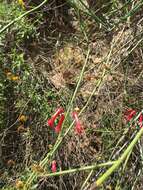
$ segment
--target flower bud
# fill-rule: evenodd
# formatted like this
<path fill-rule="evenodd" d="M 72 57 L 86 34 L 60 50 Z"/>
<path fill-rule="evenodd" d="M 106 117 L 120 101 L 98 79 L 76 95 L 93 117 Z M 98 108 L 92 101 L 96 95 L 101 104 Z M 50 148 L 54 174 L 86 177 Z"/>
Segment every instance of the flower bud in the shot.
<path fill-rule="evenodd" d="M 52 172 L 56 172 L 57 170 L 56 161 L 54 161 L 56 160 L 52 161 L 52 165 L 51 168 Z"/>

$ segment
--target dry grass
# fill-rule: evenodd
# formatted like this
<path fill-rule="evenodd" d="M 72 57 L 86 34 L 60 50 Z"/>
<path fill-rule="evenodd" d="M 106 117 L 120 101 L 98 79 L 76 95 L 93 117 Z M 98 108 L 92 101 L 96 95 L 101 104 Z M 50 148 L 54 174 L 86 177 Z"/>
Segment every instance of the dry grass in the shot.
<path fill-rule="evenodd" d="M 68 133 L 45 167 L 46 172 L 50 173 L 50 164 L 52 159 L 56 160 L 58 164 L 58 170 L 65 170 L 82 166 L 105 162 L 117 159 L 134 137 L 138 130 L 133 126 L 127 131 L 129 127 L 124 118 L 125 110 L 132 108 L 139 112 L 143 109 L 143 50 L 142 46 L 143 42 L 143 25 L 141 7 L 129 16 L 126 20 L 122 19 L 135 5 L 142 2 L 132 1 L 129 2 L 125 1 L 109 2 L 103 1 L 103 7 L 98 3 L 93 7 L 92 1 L 88 3 L 90 11 L 80 8 L 72 7 L 64 1 L 60 3 L 51 1 L 41 9 L 44 14 L 38 19 L 38 15 L 42 13 L 40 11 L 26 18 L 33 22 L 36 27 L 36 32 L 40 34 L 27 40 L 24 39 L 20 44 L 9 45 L 5 37 L 5 46 L 2 46 L 4 52 L 10 54 L 12 50 L 7 50 L 8 45 L 15 48 L 24 53 L 24 64 L 30 64 L 30 72 L 31 82 L 23 77 L 18 84 L 19 88 L 18 93 L 15 89 L 16 84 L 6 82 L 9 86 L 5 92 L 7 103 L 5 106 L 5 116 L 8 121 L 6 127 L 2 127 L 1 132 L 1 160 L 2 170 L 1 179 L 4 184 L 3 187 L 12 189 L 15 183 L 15 179 L 21 178 L 25 182 L 31 173 L 31 167 L 34 163 L 38 164 L 54 146 L 57 136 L 46 125 L 46 121 L 57 107 L 62 106 L 67 110 L 69 101 L 75 89 L 85 61 L 86 59 L 87 49 L 90 49 L 89 59 L 84 71 L 82 81 L 72 105 L 70 112 L 76 108 L 80 112 L 90 97 L 91 97 L 86 108 L 79 117 L 86 132 L 80 136 L 76 135 L 73 128 Z M 142 181 L 142 139 L 140 139 L 129 158 L 105 183 L 100 189 L 128 189 L 132 190 L 136 189 L 140 190 L 143 188 Z M 67 190 L 74 189 L 80 190 L 90 171 L 83 171 L 61 176 L 49 177 L 40 177 L 33 183 L 37 185 L 35 188 L 40 190 L 47 189 L 51 189 Z M 84 189 L 90 189 L 98 177 L 105 172 L 105 167 L 93 171 Z M 17 128 L 22 124 L 17 120 L 19 113 L 27 115 L 28 130 L 17 133 Z M 64 129 L 67 129 L 73 120 L 68 114 Z M 28 89 L 30 95 L 33 89 L 33 95 L 29 96 L 23 90 Z M 105 28 L 98 18 L 102 19 L 108 29 Z M 97 18 L 92 15 L 96 11 Z M 4 57 L 8 62 L 9 56 Z M 2 68 L 4 70 L 7 65 L 6 63 Z M 10 91 L 10 99 L 7 91 Z M 10 36 L 14 34 L 8 32 Z"/>

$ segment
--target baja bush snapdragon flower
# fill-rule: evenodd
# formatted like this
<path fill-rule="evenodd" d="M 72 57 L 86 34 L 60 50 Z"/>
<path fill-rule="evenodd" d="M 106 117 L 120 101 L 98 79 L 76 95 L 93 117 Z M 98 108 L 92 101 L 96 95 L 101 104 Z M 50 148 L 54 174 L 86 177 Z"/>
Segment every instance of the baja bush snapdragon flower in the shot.
<path fill-rule="evenodd" d="M 125 112 L 125 117 L 126 121 L 129 121 L 127 122 L 131 121 L 132 118 L 136 115 L 136 111 L 132 109 L 130 109 Z"/>
<path fill-rule="evenodd" d="M 47 123 L 52 129 L 54 127 L 54 123 L 57 118 L 58 117 L 64 112 L 63 108 L 61 108 L 57 109 L 57 110 L 53 116 L 47 121 Z"/>
<path fill-rule="evenodd" d="M 135 110 L 131 109 L 130 109 L 126 111 L 125 114 L 125 118 L 127 122 L 130 122 L 137 113 Z M 137 121 L 137 126 L 141 128 L 143 127 L 143 114 L 142 112 L 139 116 L 138 120 Z"/>
<path fill-rule="evenodd" d="M 51 169 L 53 173 L 57 171 L 57 165 L 55 160 L 53 160 L 52 163 Z"/>
<path fill-rule="evenodd" d="M 63 108 L 59 108 L 55 113 L 47 122 L 48 126 L 51 126 L 49 127 L 54 128 L 56 133 L 59 133 L 61 130 L 64 119 L 65 119 L 64 112 Z M 54 125 L 57 118 L 59 118 L 58 124 L 56 126 Z"/>
<path fill-rule="evenodd" d="M 55 132 L 58 133 L 61 131 L 62 125 L 65 118 L 64 114 L 63 113 L 60 117 L 59 121 L 56 127 L 55 128 Z"/>
<path fill-rule="evenodd" d="M 139 125 L 141 129 L 143 126 L 143 114 L 142 112 L 139 118 Z"/>
<path fill-rule="evenodd" d="M 72 115 L 75 121 L 75 130 L 77 134 L 82 134 L 84 130 L 80 122 L 78 117 L 77 112 L 73 112 Z"/>

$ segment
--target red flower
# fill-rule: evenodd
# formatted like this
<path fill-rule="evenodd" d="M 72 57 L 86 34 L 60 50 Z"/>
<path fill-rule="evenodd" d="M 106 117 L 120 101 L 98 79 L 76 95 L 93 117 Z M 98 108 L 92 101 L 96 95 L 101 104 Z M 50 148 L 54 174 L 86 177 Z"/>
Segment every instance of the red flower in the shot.
<path fill-rule="evenodd" d="M 80 123 L 77 123 L 76 126 L 75 131 L 76 129 L 76 133 L 81 134 L 83 133 L 83 128 Z"/>
<path fill-rule="evenodd" d="M 130 110 L 127 110 L 125 114 L 125 118 L 128 122 L 135 116 L 136 112 L 136 111 L 132 109 L 128 109 Z"/>
<path fill-rule="evenodd" d="M 79 120 L 78 116 L 76 112 L 73 112 L 72 114 L 76 124 L 75 127 L 75 129 L 76 133 L 80 134 L 83 133 L 84 130 Z"/>
<path fill-rule="evenodd" d="M 66 117 L 62 114 L 56 127 L 55 128 L 55 132 L 58 133 L 61 131 L 62 124 L 65 118 Z"/>
<path fill-rule="evenodd" d="M 143 126 L 143 114 L 141 112 L 139 119 L 139 123 L 141 129 Z"/>
<path fill-rule="evenodd" d="M 54 123 L 58 116 L 64 112 L 63 108 L 59 108 L 51 118 L 51 119 L 48 120 L 47 123 L 50 127 L 53 127 L 54 125 Z"/>
<path fill-rule="evenodd" d="M 48 126 L 53 127 L 54 126 L 54 122 L 55 120 L 56 119 L 52 118 L 48 120 L 47 123 Z"/>
<path fill-rule="evenodd" d="M 55 159 L 53 162 L 52 160 L 52 164 L 51 168 L 52 172 L 56 172 L 57 170 L 57 165 Z"/>

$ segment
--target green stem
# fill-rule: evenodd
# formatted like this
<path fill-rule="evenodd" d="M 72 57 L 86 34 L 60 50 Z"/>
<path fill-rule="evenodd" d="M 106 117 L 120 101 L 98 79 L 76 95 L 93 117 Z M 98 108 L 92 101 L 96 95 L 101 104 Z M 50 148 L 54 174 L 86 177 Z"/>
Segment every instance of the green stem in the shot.
<path fill-rule="evenodd" d="M 49 152 L 49 154 L 48 152 L 46 156 L 40 163 L 40 164 L 43 168 L 47 163 L 49 159 L 49 157 L 52 157 L 54 153 L 55 153 L 59 146 L 62 142 L 64 137 L 65 137 L 73 125 L 74 121 L 67 130 L 63 136 L 62 137 L 60 133 L 58 137 L 58 138 L 53 148 L 54 149 Z M 79 87 L 83 76 L 84 71 L 88 61 L 90 52 L 90 50 L 89 48 L 87 54 L 86 59 L 81 72 L 80 75 L 76 88 L 72 97 L 69 103 L 65 118 L 65 121 L 69 113 L 75 98 Z M 37 176 L 35 172 L 32 172 L 25 185 L 24 189 L 26 190 L 30 185 L 34 179 L 36 179 Z M 64 120 L 63 124 L 63 126 L 65 122 Z"/>
<path fill-rule="evenodd" d="M 69 174 L 73 173 L 87 170 L 91 170 L 101 167 L 105 167 L 111 165 L 112 165 L 117 161 L 110 161 L 106 163 L 97 164 L 89 166 L 85 166 L 80 168 L 76 168 L 67 170 L 60 171 L 58 172 L 46 174 L 40 175 L 38 176 L 42 177 L 49 177 L 62 175 Z"/>
<path fill-rule="evenodd" d="M 83 190 L 86 185 L 88 182 L 88 181 L 93 173 L 94 170 L 92 169 L 86 178 L 83 184 L 82 185 L 80 190 Z"/>
<path fill-rule="evenodd" d="M 136 10 L 137 12 L 139 8 L 140 9 L 143 4 L 142 0 L 137 4 L 135 5 L 133 9 L 128 12 L 125 16 L 121 18 L 121 20 L 125 20 L 129 17 L 133 15 L 135 12 L 136 14 Z"/>
<path fill-rule="evenodd" d="M 37 10 L 43 6 L 44 4 L 48 2 L 48 0 L 44 0 L 42 3 L 32 9 L 31 9 L 23 14 L 16 18 L 8 24 L 5 26 L 0 30 L 0 34 L 4 32 L 6 30 L 12 25 L 24 17 L 33 12 Z"/>
<path fill-rule="evenodd" d="M 84 8 L 88 11 L 85 11 L 83 12 L 87 14 L 96 20 L 98 22 L 102 24 L 105 29 L 108 29 L 105 22 L 99 17 L 95 15 L 91 8 L 87 8 L 89 7 L 81 0 L 78 1 L 84 6 Z M 110 27 L 110 26 L 109 25 L 109 27 Z"/>
<path fill-rule="evenodd" d="M 70 110 L 75 98 L 80 85 L 81 81 L 82 80 L 86 65 L 87 65 L 89 57 L 90 51 L 90 49 L 88 49 L 88 50 L 85 62 L 82 68 L 79 78 L 77 85 L 71 100 L 68 106 L 67 112 L 65 118 L 66 118 L 69 113 Z"/>
<path fill-rule="evenodd" d="M 137 133 L 135 137 L 127 148 L 121 156 L 113 165 L 114 166 L 112 166 L 99 178 L 96 182 L 96 186 L 99 186 L 112 174 L 121 164 L 132 150 L 135 145 L 138 141 L 143 133 L 143 126 L 138 133 Z"/>
<path fill-rule="evenodd" d="M 79 78 L 78 82 L 72 97 L 68 105 L 68 108 L 66 113 L 64 122 L 63 123 L 63 127 L 65 123 L 65 122 L 70 111 L 72 106 L 78 90 L 83 76 L 85 69 L 86 66 L 88 62 L 90 51 L 90 49 L 88 49 L 88 50 L 85 62 L 82 68 Z M 55 144 L 55 146 L 52 152 L 50 153 L 51 155 L 52 156 L 58 147 L 61 143 L 64 137 L 66 136 L 67 132 L 66 130 L 66 133 L 62 136 L 61 137 L 61 132 L 59 135 L 57 140 Z M 41 164 L 44 165 L 46 164 L 49 157 L 49 152 L 46 157 L 42 160 Z M 73 122 L 70 126 L 72 127 L 73 126 Z"/>
<path fill-rule="evenodd" d="M 67 135 L 72 128 L 72 127 L 74 123 L 73 121 L 71 124 L 62 136 L 60 135 L 59 135 L 57 140 L 53 148 L 40 163 L 41 166 L 45 166 L 48 163 L 49 159 L 50 158 L 51 158 L 59 147 L 63 140 Z M 100 88 L 101 85 L 104 79 L 108 73 L 104 68 L 101 78 L 100 78 L 97 82 L 94 89 L 93 90 L 85 105 L 80 112 L 79 115 L 81 115 L 88 105 L 96 91 L 99 92 Z M 66 118 L 68 114 L 72 105 L 78 89 L 84 72 L 85 68 L 86 65 L 89 57 L 90 50 L 88 50 L 87 56 L 80 75 L 79 80 L 74 93 L 70 102 L 68 106 L 68 111 L 67 109 Z M 33 180 L 37 178 L 37 176 L 35 172 L 32 172 L 26 183 L 24 187 L 24 190 L 26 190 L 30 185 L 33 181 Z M 112 46 L 108 56 L 107 59 L 106 64 L 109 64 L 109 60 L 110 60 L 111 53 L 115 44 L 116 44 L 118 40 Z"/>
<path fill-rule="evenodd" d="M 143 0 L 142 0 L 137 4 L 136 4 L 134 8 L 128 12 L 125 16 L 120 18 L 120 19 L 116 24 L 115 22 L 115 26 L 113 26 L 113 28 L 111 28 L 112 31 L 115 27 L 116 26 L 118 26 L 121 22 L 122 21 L 127 21 L 125 20 L 129 18 L 128 17 L 132 16 L 141 8 L 143 4 Z"/>

